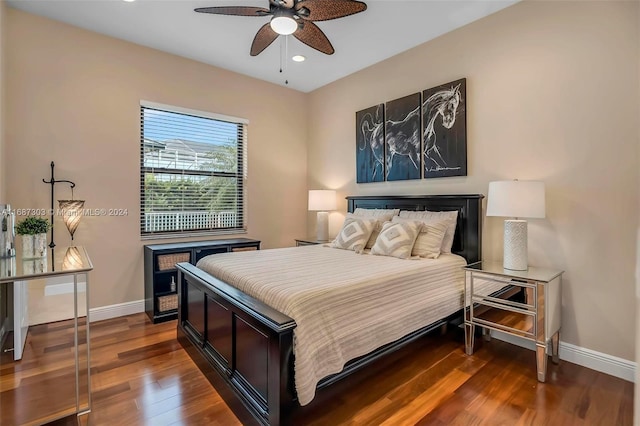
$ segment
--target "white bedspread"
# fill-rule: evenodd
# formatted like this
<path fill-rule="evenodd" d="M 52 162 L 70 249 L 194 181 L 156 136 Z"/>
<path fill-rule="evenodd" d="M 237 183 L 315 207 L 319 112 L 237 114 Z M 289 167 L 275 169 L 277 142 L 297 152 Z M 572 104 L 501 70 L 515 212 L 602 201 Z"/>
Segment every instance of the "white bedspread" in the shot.
<path fill-rule="evenodd" d="M 461 256 L 449 254 L 436 259 L 403 260 L 387 256 L 358 255 L 353 252 L 316 245 L 300 247 L 213 255 L 200 260 L 197 266 L 218 278 L 267 304 L 294 319 L 298 325 L 294 331 L 295 385 L 300 405 L 306 405 L 313 399 L 318 381 L 328 375 L 340 372 L 348 361 L 364 354 L 451 314 L 463 307 L 464 272 L 461 268 L 467 263 Z"/>

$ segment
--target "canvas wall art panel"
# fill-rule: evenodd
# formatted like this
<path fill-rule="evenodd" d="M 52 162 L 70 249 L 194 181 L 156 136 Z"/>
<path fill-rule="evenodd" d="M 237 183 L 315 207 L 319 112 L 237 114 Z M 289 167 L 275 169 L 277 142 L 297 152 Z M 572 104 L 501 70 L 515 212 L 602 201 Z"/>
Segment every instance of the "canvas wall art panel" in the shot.
<path fill-rule="evenodd" d="M 467 145 L 466 122 L 466 79 L 461 79 L 423 91 L 422 104 L 424 178 L 429 178 L 467 175 Z"/>
<path fill-rule="evenodd" d="M 417 179 L 421 179 L 421 101 L 420 92 L 385 103 L 385 129 L 386 181 Z"/>
<path fill-rule="evenodd" d="M 384 105 L 380 104 L 360 111 L 356 112 L 356 182 L 361 183 L 380 182 L 384 181 L 385 174 L 384 167 Z"/>

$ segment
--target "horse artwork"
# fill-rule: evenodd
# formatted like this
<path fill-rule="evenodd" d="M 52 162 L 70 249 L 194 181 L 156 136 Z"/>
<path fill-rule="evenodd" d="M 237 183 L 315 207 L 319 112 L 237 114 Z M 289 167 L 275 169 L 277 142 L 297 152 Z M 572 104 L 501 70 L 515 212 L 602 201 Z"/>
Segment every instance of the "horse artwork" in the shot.
<path fill-rule="evenodd" d="M 421 139 L 420 114 L 421 104 L 420 93 L 417 93 L 386 103 L 385 139 L 386 157 L 386 181 L 417 179 L 421 179 Z"/>
<path fill-rule="evenodd" d="M 423 117 L 424 165 L 424 178 L 456 176 L 467 176 L 466 133 L 466 79 L 461 79 L 423 91 L 422 113 Z"/>
<path fill-rule="evenodd" d="M 356 112 L 356 142 L 357 146 L 356 155 L 356 167 L 357 165 L 356 179 L 356 183 L 383 182 L 385 177 L 384 170 L 384 104 L 370 107 L 364 110 Z"/>

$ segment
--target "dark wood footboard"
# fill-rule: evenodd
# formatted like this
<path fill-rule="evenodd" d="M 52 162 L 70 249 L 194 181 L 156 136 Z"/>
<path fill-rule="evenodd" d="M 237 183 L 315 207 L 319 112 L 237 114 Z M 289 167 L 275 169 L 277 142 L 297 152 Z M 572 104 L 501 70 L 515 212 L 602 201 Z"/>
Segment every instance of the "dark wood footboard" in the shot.
<path fill-rule="evenodd" d="M 179 284 L 178 339 L 194 361 L 244 424 L 253 423 L 268 425 L 289 424 L 287 417 L 293 410 L 292 404 L 296 403 L 294 376 L 293 331 L 296 325 L 294 320 L 188 263 L 179 263 Z M 439 329 L 454 319 L 462 319 L 462 313 L 458 312 L 448 317 L 441 319 L 380 348 L 347 363 L 341 372 L 326 377 L 317 384 L 318 391 L 350 375 L 380 358 L 435 330 Z M 251 416 L 237 407 L 239 401 Z M 230 387 L 232 393 L 227 392 L 224 386 Z"/>
<path fill-rule="evenodd" d="M 281 414 L 286 412 L 294 397 L 292 386 L 293 330 L 296 325 L 294 320 L 259 301 L 245 294 L 188 263 L 179 263 L 179 295 L 178 330 L 183 346 L 191 346 L 212 366 L 234 391 L 236 395 L 257 421 L 263 424 L 277 425 L 281 423 Z"/>

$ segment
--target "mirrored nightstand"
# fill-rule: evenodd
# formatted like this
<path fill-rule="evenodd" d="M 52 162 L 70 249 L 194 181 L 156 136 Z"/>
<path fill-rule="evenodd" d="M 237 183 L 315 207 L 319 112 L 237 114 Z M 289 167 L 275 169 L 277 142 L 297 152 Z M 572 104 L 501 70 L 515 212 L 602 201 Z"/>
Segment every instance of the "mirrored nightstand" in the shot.
<path fill-rule="evenodd" d="M 317 240 L 314 236 L 309 238 L 295 239 L 297 247 L 302 246 L 312 245 L 323 244 L 331 242 L 331 240 Z"/>
<path fill-rule="evenodd" d="M 501 262 L 478 262 L 464 268 L 466 273 L 465 286 L 465 348 L 468 355 L 473 354 L 475 325 L 482 327 L 488 339 L 488 330 L 496 330 L 535 342 L 536 346 L 537 374 L 538 380 L 542 382 L 546 381 L 547 345 L 551 342 L 553 363 L 558 363 L 559 332 L 561 327 L 561 283 L 563 271 L 531 267 L 525 271 L 516 271 L 504 269 Z M 478 289 L 502 287 L 505 291 L 487 293 Z M 506 297 L 515 294 L 520 297 Z"/>

